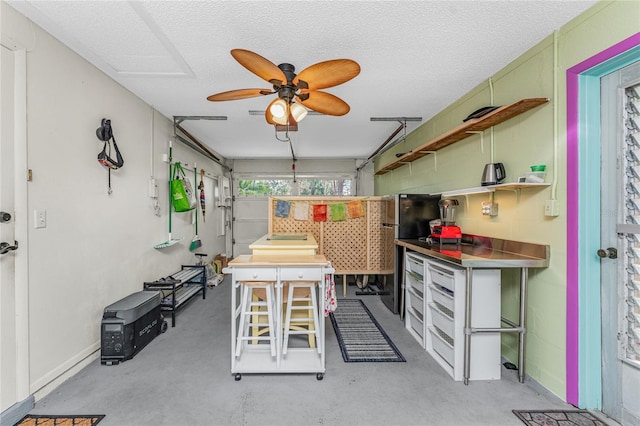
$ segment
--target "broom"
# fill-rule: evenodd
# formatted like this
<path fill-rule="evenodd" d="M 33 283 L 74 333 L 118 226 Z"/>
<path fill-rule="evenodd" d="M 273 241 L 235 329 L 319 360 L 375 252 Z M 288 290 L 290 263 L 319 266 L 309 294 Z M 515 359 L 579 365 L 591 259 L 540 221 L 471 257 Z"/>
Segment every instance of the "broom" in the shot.
<path fill-rule="evenodd" d="M 194 251 L 201 247 L 202 243 L 198 235 L 198 203 L 196 203 L 195 214 L 195 235 L 191 242 L 190 247 L 189 246 L 190 251 Z M 194 165 L 194 184 L 197 180 L 197 170 L 195 162 Z"/>
<path fill-rule="evenodd" d="M 171 182 L 173 170 L 172 167 L 172 141 L 169 141 L 169 192 L 169 202 L 168 219 L 169 227 L 168 240 L 164 242 L 155 245 L 154 248 L 159 249 L 169 247 L 181 241 L 183 238 L 172 238 L 172 211 L 173 207 L 171 189 Z"/>

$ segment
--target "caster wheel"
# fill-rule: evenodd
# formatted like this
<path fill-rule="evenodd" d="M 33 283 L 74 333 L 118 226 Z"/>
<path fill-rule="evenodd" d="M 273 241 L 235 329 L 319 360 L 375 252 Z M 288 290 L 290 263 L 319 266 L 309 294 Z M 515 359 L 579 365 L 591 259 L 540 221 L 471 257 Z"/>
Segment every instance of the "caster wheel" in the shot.
<path fill-rule="evenodd" d="M 323 373 L 317 373 L 316 375 L 316 379 L 319 381 L 324 379 L 322 378 L 324 377 Z"/>
<path fill-rule="evenodd" d="M 161 326 L 161 333 L 165 333 L 166 332 L 168 328 L 168 324 L 167 321 L 163 321 L 163 322 Z"/>
<path fill-rule="evenodd" d="M 235 382 L 236 381 L 240 381 L 241 379 L 241 375 L 240 373 L 236 373 L 234 377 Z"/>

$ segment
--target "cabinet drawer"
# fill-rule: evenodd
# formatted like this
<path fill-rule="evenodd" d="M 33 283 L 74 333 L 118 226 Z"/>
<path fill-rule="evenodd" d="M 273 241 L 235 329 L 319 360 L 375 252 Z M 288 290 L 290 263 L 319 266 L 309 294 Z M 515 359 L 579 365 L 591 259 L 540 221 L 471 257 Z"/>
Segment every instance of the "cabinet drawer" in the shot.
<path fill-rule="evenodd" d="M 448 293 L 446 289 L 432 285 L 430 285 L 430 288 L 433 302 L 436 302 L 453 312 L 454 310 L 454 299 L 453 294 Z"/>
<path fill-rule="evenodd" d="M 408 315 L 409 313 L 411 327 L 420 337 L 424 337 L 424 324 L 421 318 L 416 315 L 415 314 L 415 313 L 410 310 L 409 309 Z M 424 347 L 424 343 L 422 343 L 423 348 Z"/>
<path fill-rule="evenodd" d="M 455 335 L 454 319 L 439 309 L 437 304 L 433 303 L 429 303 L 428 305 L 431 315 L 432 324 L 439 329 L 446 333 L 450 337 Z"/>
<path fill-rule="evenodd" d="M 413 310 L 416 315 L 418 315 L 421 320 L 423 320 L 424 316 L 424 302 L 422 299 L 414 298 L 416 297 L 411 297 L 408 302 L 408 307 L 412 310 Z"/>
<path fill-rule="evenodd" d="M 443 337 L 444 333 L 438 330 L 434 327 L 429 327 L 429 331 L 431 338 L 432 346 L 435 352 L 439 354 L 450 366 L 454 367 L 455 356 L 453 344 L 453 341 L 444 336 Z"/>
<path fill-rule="evenodd" d="M 423 279 L 424 269 L 424 265 L 422 260 L 418 260 L 410 256 L 407 256 L 407 272 L 414 274 L 421 280 Z"/>
<path fill-rule="evenodd" d="M 233 274 L 236 281 L 276 281 L 276 268 L 234 268 Z"/>
<path fill-rule="evenodd" d="M 407 292 L 408 299 L 407 301 L 409 306 L 417 312 L 419 312 L 422 317 L 424 317 L 424 299 L 421 294 L 418 294 L 411 289 Z"/>
<path fill-rule="evenodd" d="M 440 286 L 444 287 L 453 292 L 455 290 L 454 283 L 454 276 L 452 272 L 429 265 L 429 270 L 431 282 Z"/>
<path fill-rule="evenodd" d="M 293 268 L 283 268 L 280 270 L 281 280 L 284 281 L 322 281 L 322 272 L 321 268 Z"/>
<path fill-rule="evenodd" d="M 421 282 L 416 282 L 415 280 L 409 279 L 407 283 L 407 287 L 408 291 L 414 294 L 423 299 L 424 297 L 424 284 Z"/>

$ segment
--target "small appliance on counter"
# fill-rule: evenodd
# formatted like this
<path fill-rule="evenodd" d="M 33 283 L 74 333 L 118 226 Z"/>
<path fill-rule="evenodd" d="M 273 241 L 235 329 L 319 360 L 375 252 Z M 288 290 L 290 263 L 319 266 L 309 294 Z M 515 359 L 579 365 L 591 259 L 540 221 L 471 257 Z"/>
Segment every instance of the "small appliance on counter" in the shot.
<path fill-rule="evenodd" d="M 506 177 L 505 169 L 503 163 L 487 163 L 484 168 L 481 180 L 481 185 L 483 186 L 496 185 Z"/>
<path fill-rule="evenodd" d="M 456 199 L 443 199 L 438 202 L 440 210 L 440 224 L 433 226 L 430 237 L 433 242 L 437 244 L 461 244 L 462 234 L 461 229 L 455 225 L 455 210 L 459 203 Z"/>

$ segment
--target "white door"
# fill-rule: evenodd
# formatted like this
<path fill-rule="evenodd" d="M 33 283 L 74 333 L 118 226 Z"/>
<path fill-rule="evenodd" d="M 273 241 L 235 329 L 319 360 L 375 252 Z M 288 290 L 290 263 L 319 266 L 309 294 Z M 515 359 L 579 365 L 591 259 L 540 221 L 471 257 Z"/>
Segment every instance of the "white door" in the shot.
<path fill-rule="evenodd" d="M 1 85 L 0 89 L 1 109 L 0 170 L 0 379 L 0 413 L 4 411 L 18 401 L 16 347 L 17 349 L 16 321 L 15 250 L 11 250 L 15 245 L 14 150 L 14 60 L 13 53 L 4 47 L 1 47 Z"/>
<path fill-rule="evenodd" d="M 601 83 L 601 171 L 601 249 L 597 252 L 601 259 L 602 365 L 602 411 L 624 425 L 640 425 L 640 61 L 602 78 Z"/>

